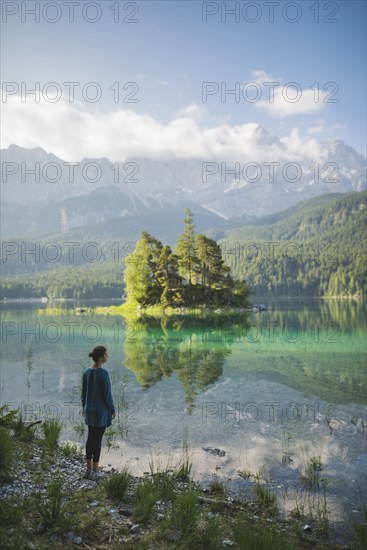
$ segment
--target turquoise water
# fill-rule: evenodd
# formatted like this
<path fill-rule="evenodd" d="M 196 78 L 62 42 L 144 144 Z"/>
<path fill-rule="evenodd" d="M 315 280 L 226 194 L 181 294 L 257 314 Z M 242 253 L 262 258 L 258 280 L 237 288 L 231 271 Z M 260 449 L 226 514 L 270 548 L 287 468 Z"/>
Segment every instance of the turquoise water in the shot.
<path fill-rule="evenodd" d="M 82 425 L 79 401 L 81 373 L 90 364 L 87 355 L 94 345 L 105 344 L 109 352 L 108 368 L 119 413 L 113 428 L 114 436 L 106 438 L 101 463 L 119 466 L 127 464 L 134 474 L 149 470 L 149 461 L 163 467 L 181 460 L 183 444 L 187 443 L 195 477 L 206 484 L 216 476 L 225 479 L 233 495 L 251 495 L 251 482 L 237 475 L 239 470 L 259 475 L 278 496 L 278 504 L 285 513 L 296 506 L 315 507 L 320 496 L 316 491 L 304 491 L 300 476 L 312 456 L 321 457 L 322 475 L 327 481 L 329 518 L 332 523 L 336 541 L 348 535 L 344 525 L 361 518 L 361 507 L 366 498 L 366 344 L 365 339 L 366 315 L 363 303 L 277 300 L 267 302 L 268 310 L 262 313 L 251 313 L 236 320 L 221 316 L 190 321 L 184 314 L 171 321 L 134 321 L 111 315 L 97 315 L 90 310 L 80 315 L 66 305 L 50 304 L 40 306 L 9 304 L 2 308 L 1 402 L 21 407 L 27 420 L 56 414 L 64 424 L 63 438 L 84 442 L 74 428 Z M 204 448 L 218 448 L 226 453 L 222 456 L 209 452 Z"/>

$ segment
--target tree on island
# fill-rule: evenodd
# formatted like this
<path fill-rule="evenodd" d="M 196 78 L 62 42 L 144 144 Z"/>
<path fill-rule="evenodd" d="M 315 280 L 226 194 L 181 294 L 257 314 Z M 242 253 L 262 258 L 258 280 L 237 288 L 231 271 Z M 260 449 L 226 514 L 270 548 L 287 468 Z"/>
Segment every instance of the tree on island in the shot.
<path fill-rule="evenodd" d="M 175 254 L 168 245 L 164 245 L 145 231 L 138 242 L 134 251 L 126 257 L 125 264 L 124 279 L 128 304 L 144 307 L 153 305 L 172 306 L 202 306 L 207 305 L 244 307 L 248 305 L 249 287 L 245 282 L 235 282 L 231 276 L 230 269 L 223 261 L 220 248 L 217 242 L 202 234 L 196 236 L 192 212 L 186 208 L 185 226 L 183 233 L 178 241 Z"/>
<path fill-rule="evenodd" d="M 193 279 L 197 276 L 199 268 L 199 259 L 197 255 L 195 231 L 195 226 L 193 222 L 193 215 L 190 209 L 185 209 L 186 216 L 184 220 L 185 227 L 182 236 L 179 238 L 176 249 L 176 253 L 179 259 L 178 264 L 181 272 L 184 277 L 187 277 L 188 283 L 191 286 Z"/>

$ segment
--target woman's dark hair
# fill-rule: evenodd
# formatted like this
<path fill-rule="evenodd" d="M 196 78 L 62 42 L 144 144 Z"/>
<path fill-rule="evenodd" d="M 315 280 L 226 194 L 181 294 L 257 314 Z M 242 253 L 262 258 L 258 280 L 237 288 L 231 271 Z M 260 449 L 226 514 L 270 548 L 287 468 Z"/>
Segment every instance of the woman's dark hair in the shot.
<path fill-rule="evenodd" d="M 94 347 L 93 351 L 88 354 L 89 358 L 90 357 L 96 362 L 104 356 L 107 350 L 104 346 L 98 346 Z"/>

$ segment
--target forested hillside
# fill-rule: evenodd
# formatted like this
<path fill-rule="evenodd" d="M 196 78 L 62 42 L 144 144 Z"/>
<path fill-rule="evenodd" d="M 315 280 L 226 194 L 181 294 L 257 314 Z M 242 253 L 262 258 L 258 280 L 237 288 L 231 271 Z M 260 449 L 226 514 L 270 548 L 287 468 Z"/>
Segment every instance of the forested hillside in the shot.
<path fill-rule="evenodd" d="M 259 295 L 297 296 L 361 296 L 366 293 L 367 282 L 366 271 L 367 259 L 366 206 L 367 192 L 351 194 L 316 198 L 278 215 L 265 218 L 258 224 L 247 225 L 227 232 L 220 242 L 224 260 L 230 266 L 235 277 L 246 280 L 252 289 Z"/>
<path fill-rule="evenodd" d="M 367 191 L 359 193 L 324 195 L 302 203 L 283 212 L 260 219 L 256 222 L 225 231 L 215 228 L 205 233 L 219 242 L 224 262 L 231 268 L 234 279 L 245 280 L 256 295 L 291 296 L 360 297 L 367 292 Z M 67 235 L 59 235 L 41 239 L 37 243 L 20 241 L 2 242 L 2 271 L 1 296 L 6 298 L 47 296 L 51 298 L 120 298 L 124 291 L 123 277 L 124 259 L 134 250 L 136 243 L 131 239 L 119 239 L 104 232 L 102 239 L 97 234 L 79 239 L 78 246 L 64 245 L 74 240 Z M 36 252 L 28 254 L 25 250 Z"/>

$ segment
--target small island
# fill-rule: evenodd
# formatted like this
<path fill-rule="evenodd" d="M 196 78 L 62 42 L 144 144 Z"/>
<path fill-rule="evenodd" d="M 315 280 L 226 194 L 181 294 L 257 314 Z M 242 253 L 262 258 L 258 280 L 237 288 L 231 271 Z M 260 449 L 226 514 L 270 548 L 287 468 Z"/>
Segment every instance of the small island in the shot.
<path fill-rule="evenodd" d="M 122 312 L 141 310 L 148 310 L 156 313 L 160 311 L 166 314 L 177 312 L 177 308 L 183 308 L 190 311 L 205 309 L 232 308 L 244 309 L 249 307 L 249 299 L 250 290 L 246 282 L 236 281 L 232 277 L 230 268 L 223 261 L 220 247 L 215 240 L 209 238 L 203 234 L 196 235 L 192 212 L 186 208 L 186 216 L 184 220 L 184 231 L 179 239 L 174 253 L 169 245 L 165 245 L 147 232 L 143 232 L 141 238 L 137 243 L 134 251 L 126 257 L 125 262 L 124 280 L 126 302 L 118 308 Z"/>

